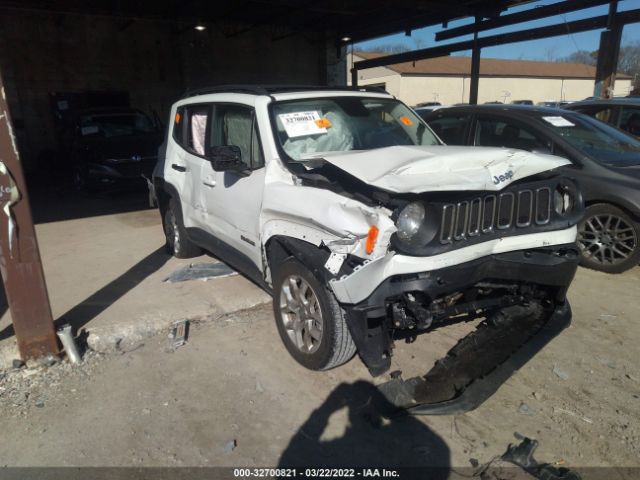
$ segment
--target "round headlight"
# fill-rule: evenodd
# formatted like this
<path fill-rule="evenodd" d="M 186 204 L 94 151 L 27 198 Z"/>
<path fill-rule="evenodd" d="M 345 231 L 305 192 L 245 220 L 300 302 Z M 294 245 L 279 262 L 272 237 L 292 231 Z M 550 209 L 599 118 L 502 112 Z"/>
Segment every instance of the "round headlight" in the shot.
<path fill-rule="evenodd" d="M 425 216 L 425 210 L 423 205 L 419 203 L 410 203 L 401 210 L 396 223 L 398 238 L 405 241 L 410 240 L 419 231 Z"/>
<path fill-rule="evenodd" d="M 568 187 L 563 185 L 559 185 L 554 192 L 554 208 L 556 212 L 560 215 L 564 215 L 570 213 L 574 206 L 575 201 L 573 193 Z"/>

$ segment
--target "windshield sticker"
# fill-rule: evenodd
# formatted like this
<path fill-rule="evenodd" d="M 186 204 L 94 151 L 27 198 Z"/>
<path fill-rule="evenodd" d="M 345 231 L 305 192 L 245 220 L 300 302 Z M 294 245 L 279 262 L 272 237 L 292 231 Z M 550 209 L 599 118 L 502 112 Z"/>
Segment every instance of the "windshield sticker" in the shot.
<path fill-rule="evenodd" d="M 556 127 L 573 127 L 576 125 L 571 122 L 565 118 L 561 116 L 543 116 L 542 118 L 548 123 Z"/>
<path fill-rule="evenodd" d="M 324 117 L 315 121 L 316 125 L 320 128 L 331 128 L 332 126 L 331 122 L 328 119 Z"/>
<path fill-rule="evenodd" d="M 299 112 L 280 114 L 278 116 L 282 123 L 289 138 L 311 135 L 323 134 L 327 133 L 327 128 L 319 126 L 318 121 L 322 119 L 317 111 L 308 111 L 304 112 Z"/>
<path fill-rule="evenodd" d="M 406 116 L 402 116 L 398 118 L 404 125 L 409 126 L 413 125 L 413 121 L 408 117 Z"/>

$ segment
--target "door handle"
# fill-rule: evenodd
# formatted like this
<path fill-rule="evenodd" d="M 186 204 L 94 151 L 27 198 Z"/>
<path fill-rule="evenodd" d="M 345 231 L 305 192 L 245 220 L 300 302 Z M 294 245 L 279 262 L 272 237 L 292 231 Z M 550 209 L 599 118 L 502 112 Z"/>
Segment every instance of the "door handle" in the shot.
<path fill-rule="evenodd" d="M 216 181 L 213 179 L 209 179 L 209 178 L 205 180 L 204 179 L 202 183 L 206 186 L 212 188 L 216 186 Z"/>
<path fill-rule="evenodd" d="M 171 165 L 171 168 L 179 172 L 186 172 L 186 170 L 187 170 L 185 166 L 179 165 L 174 163 L 174 164 Z"/>

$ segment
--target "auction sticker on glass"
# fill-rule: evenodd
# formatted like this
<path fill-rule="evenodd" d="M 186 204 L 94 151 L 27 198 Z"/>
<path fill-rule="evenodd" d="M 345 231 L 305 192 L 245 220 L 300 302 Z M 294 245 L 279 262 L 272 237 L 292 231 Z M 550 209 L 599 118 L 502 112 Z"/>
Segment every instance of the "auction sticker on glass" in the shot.
<path fill-rule="evenodd" d="M 543 119 L 544 120 L 548 123 L 556 127 L 571 127 L 575 126 L 574 124 L 565 118 L 561 116 L 544 116 Z"/>
<path fill-rule="evenodd" d="M 327 129 L 319 126 L 321 117 L 317 111 L 307 111 L 303 112 L 285 113 L 278 115 L 278 116 L 282 123 L 289 138 L 292 138 L 309 135 L 323 134 L 327 132 Z"/>

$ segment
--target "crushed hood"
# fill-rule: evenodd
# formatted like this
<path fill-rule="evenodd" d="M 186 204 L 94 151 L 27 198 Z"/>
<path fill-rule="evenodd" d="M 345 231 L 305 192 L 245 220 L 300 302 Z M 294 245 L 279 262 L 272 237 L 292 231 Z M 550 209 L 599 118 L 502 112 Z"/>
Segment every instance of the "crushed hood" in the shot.
<path fill-rule="evenodd" d="M 321 158 L 325 161 L 369 184 L 387 191 L 402 193 L 419 193 L 427 191 L 488 190 L 498 191 L 517 180 L 571 163 L 567 160 L 553 156 L 511 149 L 484 147 L 424 146 L 393 146 L 373 150 L 331 153 L 323 154 Z"/>

